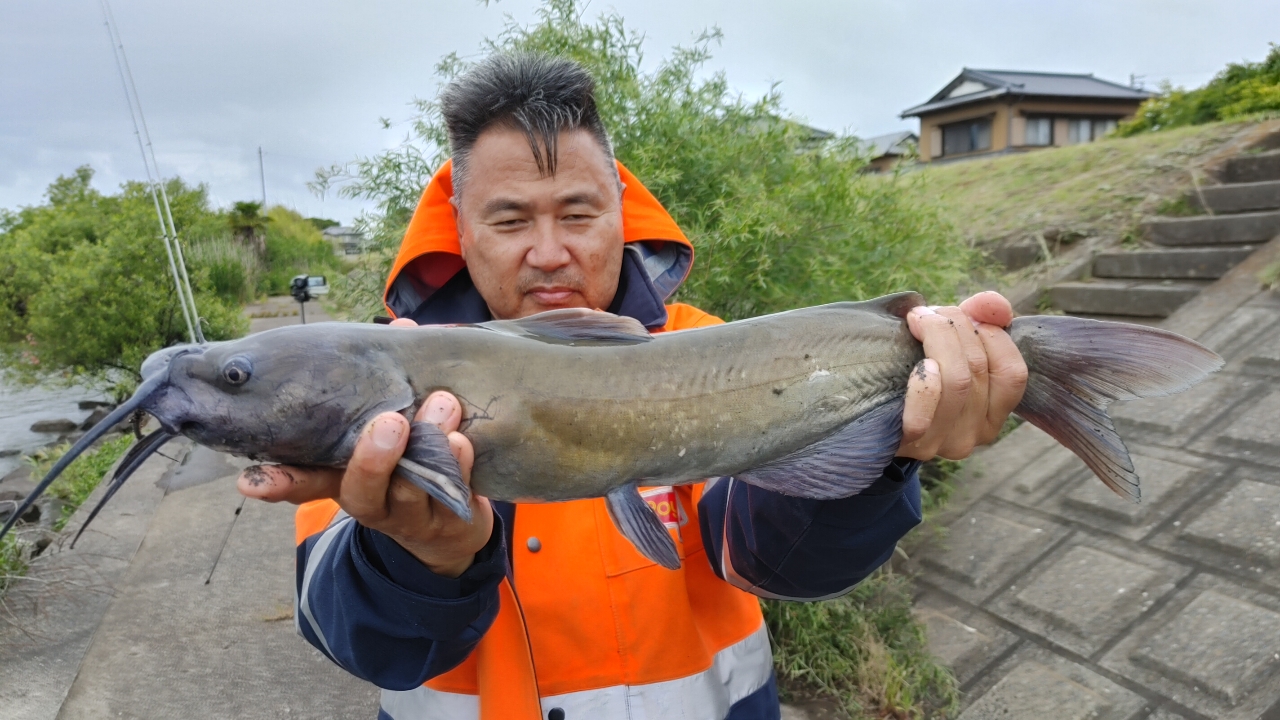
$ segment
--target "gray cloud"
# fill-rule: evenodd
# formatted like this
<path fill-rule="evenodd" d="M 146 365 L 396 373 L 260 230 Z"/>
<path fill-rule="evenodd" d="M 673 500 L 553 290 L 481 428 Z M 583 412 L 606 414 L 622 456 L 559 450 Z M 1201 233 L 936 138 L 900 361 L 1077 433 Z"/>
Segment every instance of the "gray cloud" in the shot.
<path fill-rule="evenodd" d="M 394 146 L 406 132 L 403 124 L 384 131 L 377 118 L 408 119 L 410 99 L 435 93 L 434 65 L 447 51 L 476 54 L 481 38 L 495 34 L 507 15 L 531 21 L 536 3 L 510 0 L 488 7 L 463 0 L 355 2 L 283 0 L 226 0 L 216 3 L 115 0 L 114 6 L 164 173 L 207 184 L 216 203 L 258 197 L 257 147 L 266 149 L 268 200 L 294 206 L 304 213 L 350 220 L 363 204 L 314 196 L 304 187 L 317 167 Z M 1187 87 L 1202 83 L 1229 61 L 1262 58 L 1280 23 L 1280 7 L 1272 0 L 1133 0 L 1030 3 L 1007 0 L 906 0 L 781 2 L 760 0 L 622 0 L 588 7 L 588 14 L 614 7 L 646 35 L 647 56 L 655 59 L 710 24 L 723 28 L 725 37 L 710 68 L 725 69 L 734 87 L 754 96 L 779 82 L 788 108 L 817 126 L 869 135 L 913 126 L 896 114 L 928 97 L 964 66 L 1086 72 L 1122 82 L 1136 72 L 1152 87 L 1164 77 Z M 37 203 L 50 180 L 88 162 L 98 171 L 97 185 L 107 190 L 143 172 L 96 1 L 3 0 L 0 14 L 0 208 Z"/>

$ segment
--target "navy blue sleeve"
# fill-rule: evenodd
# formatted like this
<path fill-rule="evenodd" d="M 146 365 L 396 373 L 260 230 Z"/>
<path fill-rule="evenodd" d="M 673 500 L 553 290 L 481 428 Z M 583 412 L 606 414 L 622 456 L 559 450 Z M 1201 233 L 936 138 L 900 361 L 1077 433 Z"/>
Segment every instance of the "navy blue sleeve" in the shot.
<path fill-rule="evenodd" d="M 760 597 L 793 600 L 819 600 L 844 594 L 891 557 L 897 541 L 922 520 L 918 461 L 895 458 L 878 481 L 857 496 L 825 501 L 792 497 L 722 477 L 708 483 L 698 507 L 702 537 L 710 561 L 719 577 Z"/>
<path fill-rule="evenodd" d="M 470 568 L 455 580 L 434 574 L 388 536 L 360 525 L 350 518 L 339 520 L 324 532 L 309 537 L 298 548 L 295 620 L 299 634 L 338 665 L 352 674 L 388 690 L 409 690 L 457 666 L 467 657 L 497 616 L 499 602 L 497 587 L 508 568 L 501 517 L 495 516 L 493 534 Z"/>

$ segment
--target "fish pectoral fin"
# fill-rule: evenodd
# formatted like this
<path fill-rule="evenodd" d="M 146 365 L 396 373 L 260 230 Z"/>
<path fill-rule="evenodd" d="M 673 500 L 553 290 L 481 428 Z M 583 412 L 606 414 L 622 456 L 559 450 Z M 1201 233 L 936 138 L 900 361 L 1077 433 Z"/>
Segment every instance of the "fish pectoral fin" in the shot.
<path fill-rule="evenodd" d="M 631 542 L 642 555 L 667 569 L 676 570 L 681 566 L 675 543 L 663 522 L 640 495 L 636 484 L 630 483 L 611 490 L 605 498 L 609 516 L 620 533 Z"/>
<path fill-rule="evenodd" d="M 904 397 L 897 397 L 872 409 L 820 440 L 771 462 L 734 475 L 736 479 L 754 486 L 792 496 L 816 499 L 833 499 L 851 496 L 863 491 L 881 477 L 885 469 L 894 458 L 901 441 Z"/>
<path fill-rule="evenodd" d="M 446 435 L 434 424 L 414 421 L 411 425 L 410 435 L 405 452 L 398 464 L 395 472 L 439 502 L 464 520 L 470 521 L 472 516 L 470 505 L 471 490 L 463 481 L 460 465 L 452 453 Z"/>
<path fill-rule="evenodd" d="M 601 311 L 582 308 L 565 308 L 544 312 L 514 320 L 501 320 L 482 323 L 480 327 L 512 335 L 534 339 L 553 344 L 583 343 L 588 344 L 637 344 L 650 341 L 652 337 L 646 328 L 638 321 L 632 318 Z"/>

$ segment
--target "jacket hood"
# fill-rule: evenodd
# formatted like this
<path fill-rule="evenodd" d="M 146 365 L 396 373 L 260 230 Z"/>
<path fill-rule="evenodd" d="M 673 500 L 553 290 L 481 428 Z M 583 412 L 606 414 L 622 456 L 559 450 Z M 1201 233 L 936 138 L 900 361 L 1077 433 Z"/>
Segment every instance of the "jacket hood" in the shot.
<path fill-rule="evenodd" d="M 477 297 L 461 257 L 457 227 L 449 200 L 452 196 L 451 161 L 447 161 L 436 173 L 425 189 L 407 229 L 386 285 L 384 303 L 393 317 L 412 317 L 420 322 L 434 320 L 435 313 L 424 313 L 425 308 L 443 289 L 445 295 L 464 295 L 468 291 Z M 637 302 L 637 294 L 650 295 L 659 308 L 680 287 L 690 271 L 694 255 L 692 245 L 654 195 L 619 162 L 618 170 L 625 187 L 622 203 L 624 242 L 623 282 L 632 286 L 627 293 L 620 285 L 617 306 L 625 293 L 628 303 Z M 647 324 L 657 319 L 641 318 Z"/>

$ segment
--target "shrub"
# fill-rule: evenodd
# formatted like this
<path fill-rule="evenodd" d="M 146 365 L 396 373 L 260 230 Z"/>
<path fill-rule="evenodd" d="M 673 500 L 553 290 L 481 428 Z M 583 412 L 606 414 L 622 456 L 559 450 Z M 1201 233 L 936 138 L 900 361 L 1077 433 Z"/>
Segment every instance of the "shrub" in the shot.
<path fill-rule="evenodd" d="M 111 388 L 118 394 L 127 394 L 138 379 L 138 369 L 148 353 L 189 339 L 161 239 L 150 194 L 141 183 L 125 183 L 118 195 L 105 195 L 91 188 L 92 169 L 84 167 L 50 185 L 47 203 L 0 215 L 0 276 L 7 279 L 0 287 L 0 371 L 17 382 L 72 382 Z M 209 208 L 204 187 L 191 188 L 175 178 L 166 183 L 179 236 L 205 236 L 219 232 L 225 221 Z M 197 272 L 192 279 L 206 337 L 211 340 L 234 338 L 248 329 L 238 307 L 223 300 L 208 284 L 207 274 Z"/>
<path fill-rule="evenodd" d="M 1160 94 L 1144 102 L 1133 120 L 1121 124 L 1117 131 L 1118 135 L 1124 136 L 1188 125 L 1243 118 L 1261 113 L 1280 111 L 1280 45 L 1272 44 L 1268 55 L 1261 63 L 1231 63 L 1202 88 L 1192 90 L 1176 89 L 1166 83 L 1162 88 Z"/>
<path fill-rule="evenodd" d="M 189 265 L 193 273 L 203 273 L 204 284 L 221 299 L 231 304 L 242 304 L 250 302 L 256 297 L 259 280 L 265 269 L 258 255 L 250 248 L 225 233 L 211 237 L 194 239 L 187 243 L 185 253 Z"/>
<path fill-rule="evenodd" d="M 340 261 L 335 255 L 333 245 L 325 239 L 314 223 L 292 210 L 276 205 L 268 211 L 265 233 L 265 258 L 266 270 L 258 279 L 258 292 L 272 295 L 284 295 L 289 293 L 290 281 L 298 274 L 318 275 L 337 272 L 340 267 Z"/>

